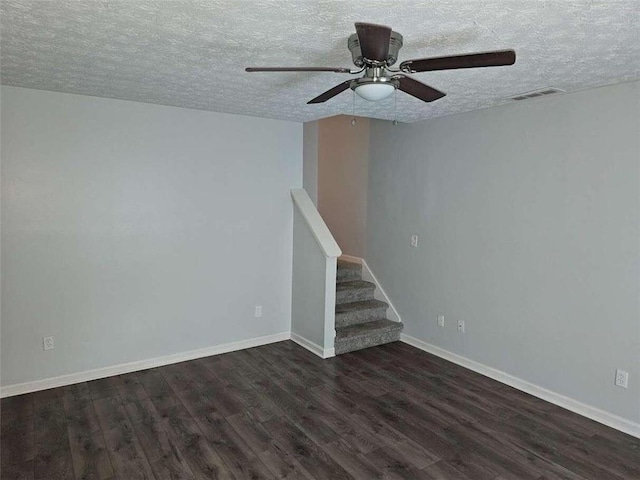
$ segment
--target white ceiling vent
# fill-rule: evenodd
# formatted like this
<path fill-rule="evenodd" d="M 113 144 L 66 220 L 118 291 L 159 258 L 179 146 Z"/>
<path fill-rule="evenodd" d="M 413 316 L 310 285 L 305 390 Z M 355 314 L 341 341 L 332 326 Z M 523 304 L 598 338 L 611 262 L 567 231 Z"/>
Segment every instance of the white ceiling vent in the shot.
<path fill-rule="evenodd" d="M 518 101 L 539 97 L 551 95 L 559 93 L 565 93 L 565 91 L 557 88 L 551 87 L 547 87 L 549 88 L 545 88 L 537 90 L 519 94 L 508 98 L 511 100 Z"/>

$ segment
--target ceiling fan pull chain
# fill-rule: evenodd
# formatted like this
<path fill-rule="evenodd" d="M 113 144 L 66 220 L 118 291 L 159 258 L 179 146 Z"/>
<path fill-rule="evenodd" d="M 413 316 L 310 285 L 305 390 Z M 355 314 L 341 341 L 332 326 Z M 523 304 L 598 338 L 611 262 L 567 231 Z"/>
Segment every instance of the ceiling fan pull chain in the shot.
<path fill-rule="evenodd" d="M 398 91 L 397 88 L 394 92 L 394 118 L 393 122 L 392 122 L 394 126 L 397 126 L 398 122 L 397 117 L 397 97 Z"/>
<path fill-rule="evenodd" d="M 351 121 L 351 125 L 354 126 L 356 125 L 357 121 L 355 115 L 355 110 L 356 94 L 354 89 L 353 94 L 352 113 L 353 117 Z"/>

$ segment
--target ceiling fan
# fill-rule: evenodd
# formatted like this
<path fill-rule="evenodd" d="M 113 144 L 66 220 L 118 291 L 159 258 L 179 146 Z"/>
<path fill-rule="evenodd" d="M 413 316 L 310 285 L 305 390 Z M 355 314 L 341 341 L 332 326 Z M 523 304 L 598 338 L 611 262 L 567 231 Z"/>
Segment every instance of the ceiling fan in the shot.
<path fill-rule="evenodd" d="M 397 89 L 426 102 L 433 102 L 447 94 L 405 75 L 409 73 L 416 73 L 429 71 L 511 65 L 515 63 L 516 56 L 514 50 L 504 50 L 452 56 L 426 58 L 402 61 L 397 69 L 390 68 L 397 60 L 399 51 L 403 44 L 403 36 L 386 26 L 368 23 L 355 23 L 356 32 L 348 38 L 348 48 L 352 54 L 353 62 L 359 69 L 320 67 L 247 67 L 246 72 L 327 72 L 357 74 L 364 72 L 364 76 L 341 83 L 309 101 L 308 104 L 322 103 L 350 88 L 362 98 L 372 101 L 377 101 L 389 96 Z"/>

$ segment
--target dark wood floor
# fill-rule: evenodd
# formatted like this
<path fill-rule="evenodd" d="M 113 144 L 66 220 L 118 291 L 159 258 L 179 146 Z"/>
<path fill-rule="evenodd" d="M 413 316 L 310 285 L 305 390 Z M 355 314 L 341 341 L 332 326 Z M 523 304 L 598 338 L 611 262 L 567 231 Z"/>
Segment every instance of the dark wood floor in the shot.
<path fill-rule="evenodd" d="M 276 344 L 2 400 L 1 479 L 203 479 L 250 479 L 269 478 L 308 479 L 529 479 L 640 479 L 640 441 L 401 343 L 396 343 L 322 360 L 289 341 Z"/>

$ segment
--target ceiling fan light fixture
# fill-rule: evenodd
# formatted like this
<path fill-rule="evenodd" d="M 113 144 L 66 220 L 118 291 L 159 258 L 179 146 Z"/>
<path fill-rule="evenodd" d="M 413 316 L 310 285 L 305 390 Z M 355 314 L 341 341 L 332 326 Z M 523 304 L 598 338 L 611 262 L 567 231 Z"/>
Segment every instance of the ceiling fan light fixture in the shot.
<path fill-rule="evenodd" d="M 354 88 L 355 93 L 359 95 L 362 98 L 369 101 L 378 101 L 388 97 L 395 91 L 396 87 L 392 82 L 373 82 L 371 83 L 365 83 L 358 85 Z"/>
<path fill-rule="evenodd" d="M 320 67 L 249 67 L 244 70 L 248 72 L 329 72 L 355 74 L 365 73 L 363 77 L 353 80 L 344 81 L 307 102 L 307 104 L 322 104 L 350 88 L 362 98 L 368 101 L 379 101 L 388 97 L 397 89 L 423 102 L 434 102 L 447 94 L 406 75 L 407 74 L 441 70 L 446 70 L 514 65 L 516 58 L 515 51 L 510 49 L 440 57 L 434 57 L 406 60 L 401 63 L 398 69 L 389 69 L 397 60 L 399 51 L 403 44 L 403 37 L 388 26 L 361 22 L 355 22 L 356 32 L 349 37 L 347 45 L 352 54 L 353 63 L 361 69 L 355 71 L 346 68 Z"/>

